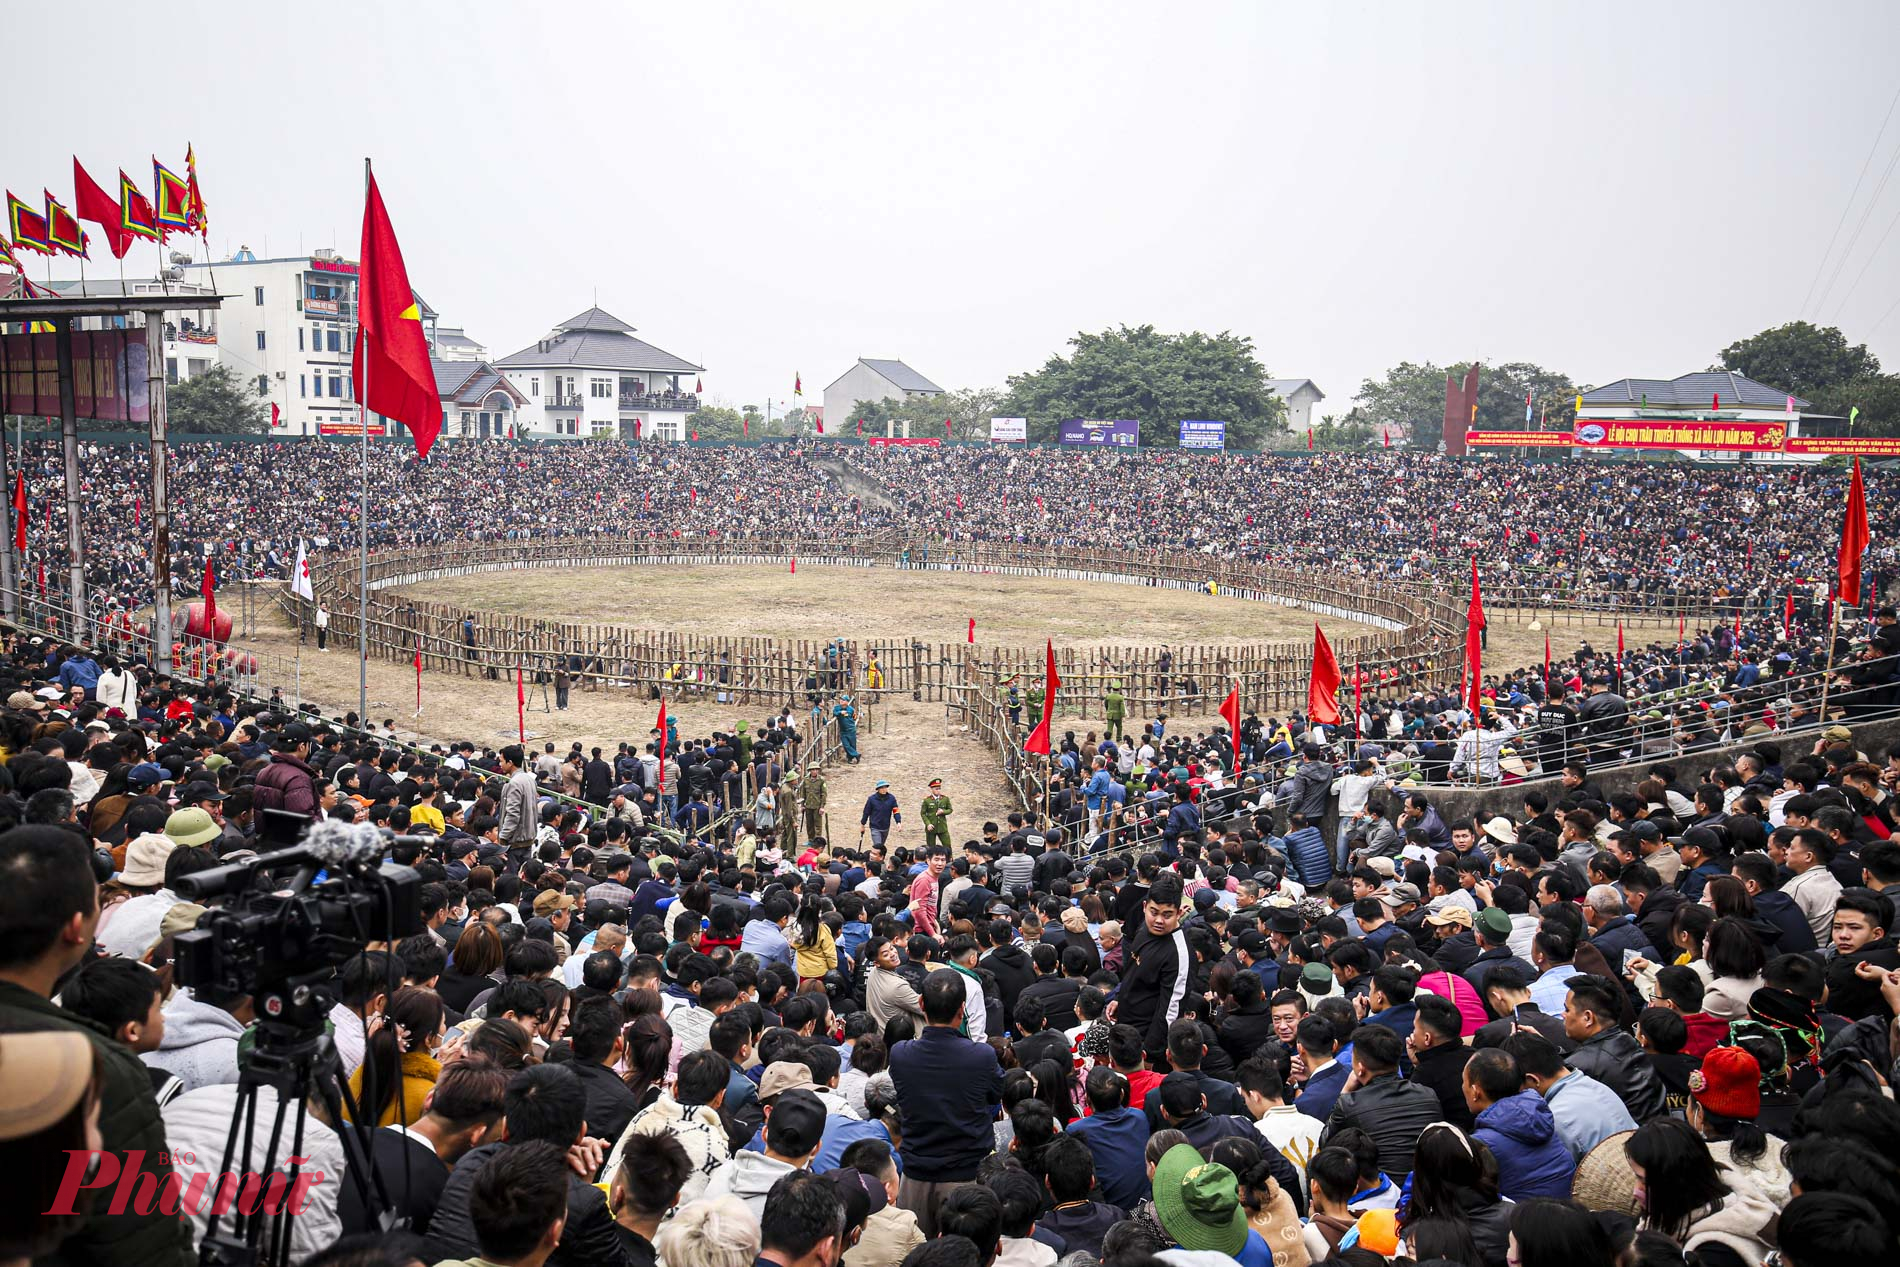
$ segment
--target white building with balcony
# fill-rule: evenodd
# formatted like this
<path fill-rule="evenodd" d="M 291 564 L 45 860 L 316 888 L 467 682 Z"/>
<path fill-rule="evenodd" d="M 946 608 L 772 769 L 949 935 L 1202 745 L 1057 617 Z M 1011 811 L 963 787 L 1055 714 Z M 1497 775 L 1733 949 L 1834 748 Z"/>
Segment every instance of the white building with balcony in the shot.
<path fill-rule="evenodd" d="M 525 399 L 514 420 L 519 437 L 604 436 L 678 441 L 686 438 L 686 418 L 699 407 L 697 391 L 703 368 L 634 337 L 634 328 L 596 306 L 562 323 L 533 345 L 493 363 Z"/>

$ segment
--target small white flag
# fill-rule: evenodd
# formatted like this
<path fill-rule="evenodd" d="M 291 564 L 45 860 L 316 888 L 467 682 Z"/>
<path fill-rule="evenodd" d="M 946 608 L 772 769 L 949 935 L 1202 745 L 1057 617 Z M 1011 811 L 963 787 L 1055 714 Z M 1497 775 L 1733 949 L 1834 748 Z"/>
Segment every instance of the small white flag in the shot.
<path fill-rule="evenodd" d="M 303 541 L 299 539 L 297 552 L 291 575 L 291 584 L 292 594 L 314 602 L 314 591 L 311 580 Z"/>

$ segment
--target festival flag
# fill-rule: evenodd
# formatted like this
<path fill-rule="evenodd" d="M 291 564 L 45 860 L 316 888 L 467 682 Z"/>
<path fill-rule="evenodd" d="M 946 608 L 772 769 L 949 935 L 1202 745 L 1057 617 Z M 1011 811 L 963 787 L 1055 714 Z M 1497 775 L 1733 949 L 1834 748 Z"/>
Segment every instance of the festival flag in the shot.
<path fill-rule="evenodd" d="M 1615 669 L 1615 688 L 1619 693 L 1622 691 L 1625 654 L 1624 628 L 1620 620 L 1617 625 L 1617 651 Z"/>
<path fill-rule="evenodd" d="M 1575 412 L 1580 414 L 1583 407 L 1583 404 L 1581 395 L 1580 393 L 1575 396 Z"/>
<path fill-rule="evenodd" d="M 695 393 L 697 395 L 703 393 L 703 379 L 696 378 Z"/>
<path fill-rule="evenodd" d="M 187 215 L 190 228 L 208 241 L 208 218 L 195 163 L 193 148 L 188 144 L 186 160 L 187 172 L 187 189 L 189 201 Z"/>
<path fill-rule="evenodd" d="M 824 435 L 824 423 L 821 417 L 815 420 L 816 435 Z"/>
<path fill-rule="evenodd" d="M 659 734 L 658 757 L 658 790 L 662 796 L 665 791 L 665 766 L 667 751 L 667 713 L 666 704 L 663 698 L 660 707 L 657 724 Z"/>
<path fill-rule="evenodd" d="M 0 234 L 0 264 L 4 264 L 19 273 L 24 281 L 26 269 L 13 250 L 11 244 L 4 234 Z"/>
<path fill-rule="evenodd" d="M 1850 408 L 1849 428 L 1850 434 L 1857 420 L 1860 411 L 1857 405 Z"/>
<path fill-rule="evenodd" d="M 858 438 L 862 438 L 863 434 L 863 419 L 861 418 L 856 421 L 856 430 Z"/>
<path fill-rule="evenodd" d="M 795 371 L 795 376 L 794 397 L 802 397 L 802 377 L 799 373 Z"/>
<path fill-rule="evenodd" d="M 699 441 L 700 437 L 696 428 L 691 430 L 691 439 L 695 442 Z"/>
<path fill-rule="evenodd" d="M 1389 430 L 1382 428 L 1382 434 L 1383 448 L 1390 450 L 1391 444 Z"/>
<path fill-rule="evenodd" d="M 1861 597 L 1862 579 L 1862 556 L 1870 544 L 1870 535 L 1860 463 L 1857 456 L 1854 462 L 1838 557 L 1839 595 L 1848 605 L 1858 605 Z"/>
<path fill-rule="evenodd" d="M 142 496 L 135 496 L 134 515 L 135 528 L 141 527 L 142 503 Z"/>
<path fill-rule="evenodd" d="M 130 235 L 156 241 L 161 235 L 153 208 L 138 185 L 120 169 L 120 223 L 123 230 Z"/>
<path fill-rule="evenodd" d="M 291 575 L 291 591 L 293 595 L 314 602 L 314 591 L 304 541 L 300 537 Z"/>
<path fill-rule="evenodd" d="M 273 401 L 270 406 L 270 424 L 272 428 L 277 428 L 281 426 L 281 413 L 279 405 Z"/>
<path fill-rule="evenodd" d="M 1481 716 L 1481 682 L 1483 629 L 1487 620 L 1482 605 L 1478 566 L 1474 555 L 1471 561 L 1471 595 L 1466 614 L 1467 621 L 1465 662 L 1466 678 L 1466 696 L 1464 702 L 1476 722 Z"/>
<path fill-rule="evenodd" d="M 1794 599 L 1790 590 L 1786 595 L 1783 612 L 1783 635 L 1784 641 L 1791 639 L 1792 626 L 1794 618 L 1795 608 Z"/>
<path fill-rule="evenodd" d="M 214 633 L 217 610 L 215 598 L 215 577 L 211 558 L 207 557 L 204 567 L 201 584 L 201 593 L 205 606 L 207 636 Z"/>
<path fill-rule="evenodd" d="M 361 336 L 357 340 L 351 369 L 357 398 L 368 409 L 404 424 L 410 430 L 419 458 L 425 458 L 441 429 L 443 413 L 418 305 L 408 279 L 402 254 L 373 174 L 368 177 L 359 261 L 357 314 Z"/>
<path fill-rule="evenodd" d="M 119 204 L 92 179 L 75 156 L 73 160 L 73 174 L 75 190 L 75 210 L 79 218 L 96 224 L 104 231 L 109 247 L 115 258 L 123 258 L 131 242 L 131 235 L 121 223 L 121 210 Z"/>
<path fill-rule="evenodd" d="M 742 438 L 749 439 L 749 416 L 742 413 Z"/>
<path fill-rule="evenodd" d="M 1309 451 L 1312 451 L 1314 447 L 1313 432 L 1309 429 L 1306 435 L 1306 446 Z"/>
<path fill-rule="evenodd" d="M 156 220 L 162 234 L 167 238 L 175 231 L 181 231 L 190 229 L 190 192 L 188 183 L 164 167 L 153 157 L 155 186 L 154 205 L 156 213 Z"/>
<path fill-rule="evenodd" d="M 1025 752 L 1047 756 L 1051 754 L 1051 727 L 1056 693 L 1061 684 L 1051 641 L 1046 643 L 1046 668 L 1042 714 L 1038 724 L 1024 742 Z"/>
<path fill-rule="evenodd" d="M 1315 641 L 1312 665 L 1310 673 L 1307 709 L 1309 720 L 1315 724 L 1338 725 L 1342 719 L 1337 706 L 1337 692 L 1341 682 L 1341 675 L 1332 649 L 1319 624 L 1315 622 Z"/>
<path fill-rule="evenodd" d="M 1790 393 L 1786 398 L 1786 411 L 1790 416 L 1796 413 L 1795 399 Z"/>
<path fill-rule="evenodd" d="M 27 547 L 28 525 L 28 500 L 23 471 L 16 471 L 16 484 L 13 498 L 15 515 L 14 545 L 16 550 L 24 552 Z"/>
<path fill-rule="evenodd" d="M 1679 665 L 1682 661 L 1683 650 L 1686 640 L 1686 614 L 1679 611 L 1679 630 L 1677 654 L 1677 661 Z"/>
<path fill-rule="evenodd" d="M 6 190 L 11 240 L 15 247 L 34 251 L 41 254 L 52 254 L 53 250 L 48 238 L 48 227 L 44 216 Z"/>
<path fill-rule="evenodd" d="M 946 439 L 953 438 L 952 418 L 946 418 L 944 422 Z"/>
<path fill-rule="evenodd" d="M 518 660 L 517 667 L 517 700 L 518 742 L 525 744 L 525 686 L 522 666 Z"/>
<path fill-rule="evenodd" d="M 1546 692 L 1546 699 L 1550 699 L 1550 677 L 1551 655 L 1549 634 L 1546 629 L 1544 637 L 1544 652 L 1543 679 Z"/>
<path fill-rule="evenodd" d="M 972 617 L 968 619 L 968 625 L 966 639 L 968 643 L 973 644 L 975 640 L 974 636 L 976 624 L 976 620 Z"/>
<path fill-rule="evenodd" d="M 1233 761 L 1232 771 L 1237 775 L 1240 768 L 1240 704 L 1237 684 L 1230 691 L 1220 707 L 1219 714 L 1229 727 Z"/>
<path fill-rule="evenodd" d="M 794 556 L 790 561 L 790 574 L 795 575 L 796 573 L 797 561 Z"/>
<path fill-rule="evenodd" d="M 1713 397 L 1712 410 L 1719 412 L 1720 408 L 1720 397 L 1719 392 L 1714 392 Z"/>
<path fill-rule="evenodd" d="M 641 439 L 643 419 L 637 418 L 634 421 L 634 438 L 637 440 Z"/>
<path fill-rule="evenodd" d="M 422 684 L 423 656 L 419 644 L 414 651 L 414 663 L 416 687 L 416 711 L 419 716 L 422 705 Z"/>

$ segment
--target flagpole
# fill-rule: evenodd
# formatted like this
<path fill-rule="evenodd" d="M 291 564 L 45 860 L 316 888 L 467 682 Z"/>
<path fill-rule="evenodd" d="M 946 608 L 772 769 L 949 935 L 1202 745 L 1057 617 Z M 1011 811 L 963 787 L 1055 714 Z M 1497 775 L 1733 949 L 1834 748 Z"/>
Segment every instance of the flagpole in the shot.
<path fill-rule="evenodd" d="M 368 717 L 367 701 L 368 607 L 368 487 L 369 451 L 366 410 L 368 358 L 365 354 L 363 361 L 363 383 L 356 384 L 360 435 L 359 544 L 360 550 L 359 585 L 359 724 L 367 725 Z M 353 356 L 358 352 L 361 338 L 361 315 L 364 293 L 362 273 L 363 261 L 359 261 L 354 321 L 355 338 L 351 346 Z M 364 189 L 366 206 L 371 175 L 370 160 L 366 155 Z"/>
<path fill-rule="evenodd" d="M 1831 613 L 1830 628 L 1823 680 L 1823 687 L 1820 706 L 1820 724 L 1824 727 L 1827 723 L 1827 709 L 1839 622 L 1840 599 L 1838 595 L 1830 603 Z"/>

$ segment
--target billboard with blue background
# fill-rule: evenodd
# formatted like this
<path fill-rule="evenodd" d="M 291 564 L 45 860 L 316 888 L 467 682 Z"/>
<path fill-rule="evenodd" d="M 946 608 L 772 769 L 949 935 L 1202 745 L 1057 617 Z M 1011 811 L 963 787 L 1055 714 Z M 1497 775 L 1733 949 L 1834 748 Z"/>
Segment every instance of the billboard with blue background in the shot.
<path fill-rule="evenodd" d="M 1059 423 L 1058 440 L 1063 445 L 1134 447 L 1138 445 L 1139 422 L 1132 420 L 1102 421 L 1071 419 Z"/>
<path fill-rule="evenodd" d="M 1179 443 L 1181 448 L 1224 449 L 1226 423 L 1222 421 L 1181 420 L 1180 425 Z"/>

